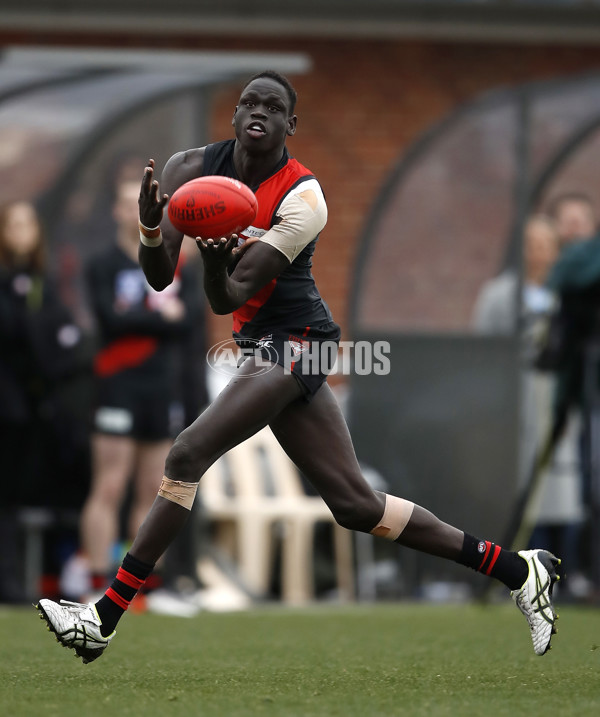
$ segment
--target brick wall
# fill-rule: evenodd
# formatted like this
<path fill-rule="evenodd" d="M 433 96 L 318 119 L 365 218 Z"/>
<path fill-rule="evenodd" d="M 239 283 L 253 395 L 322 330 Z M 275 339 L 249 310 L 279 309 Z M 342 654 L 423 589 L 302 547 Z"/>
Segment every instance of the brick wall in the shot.
<path fill-rule="evenodd" d="M 131 36 L 105 38 L 90 36 L 35 36 L 3 37 L 0 33 L 0 41 L 78 46 L 149 47 L 206 50 L 216 49 L 305 52 L 312 58 L 313 70 L 304 76 L 292 78 L 299 94 L 297 135 L 288 142 L 291 152 L 316 173 L 325 189 L 329 207 L 329 221 L 317 249 L 314 273 L 322 292 L 342 328 L 347 329 L 347 300 L 357 246 L 367 214 L 389 172 L 401 155 L 419 135 L 462 103 L 486 91 L 530 81 L 567 75 L 600 68 L 600 47 L 458 43 L 431 41 L 364 41 L 315 39 L 308 41 L 271 38 L 228 39 L 149 37 L 143 43 Z M 237 89 L 216 92 L 212 125 L 212 139 L 231 137 L 231 117 L 238 95 Z M 230 317 L 214 317 L 211 321 L 211 334 L 215 341 L 227 335 L 230 329 Z"/>

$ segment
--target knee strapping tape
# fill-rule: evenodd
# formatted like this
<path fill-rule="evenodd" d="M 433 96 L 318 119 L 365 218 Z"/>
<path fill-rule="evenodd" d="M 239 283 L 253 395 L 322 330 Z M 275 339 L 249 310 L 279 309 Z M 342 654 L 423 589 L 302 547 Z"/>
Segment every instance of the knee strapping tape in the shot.
<path fill-rule="evenodd" d="M 412 514 L 414 507 L 414 503 L 392 495 L 386 494 L 386 501 L 383 515 L 379 523 L 371 530 L 371 534 L 393 541 L 397 539 L 403 531 L 408 523 Z"/>
<path fill-rule="evenodd" d="M 158 495 L 187 509 L 191 510 L 195 498 L 199 483 L 194 483 L 179 481 L 175 481 L 170 479 L 165 476 L 162 480 L 158 493 Z"/>

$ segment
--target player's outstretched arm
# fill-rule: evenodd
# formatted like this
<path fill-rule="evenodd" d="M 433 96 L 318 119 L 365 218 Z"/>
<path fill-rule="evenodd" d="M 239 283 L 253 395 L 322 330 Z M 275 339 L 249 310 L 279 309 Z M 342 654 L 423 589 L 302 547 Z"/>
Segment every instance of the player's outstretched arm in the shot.
<path fill-rule="evenodd" d="M 197 243 L 204 261 L 204 288 L 211 307 L 214 313 L 219 314 L 231 313 L 242 306 L 264 286 L 281 273 L 289 264 L 289 260 L 278 250 L 260 241 L 249 241 L 236 250 L 237 234 L 228 239 L 208 240 L 197 239 Z M 227 270 L 237 252 L 242 255 L 230 276 Z"/>
<path fill-rule="evenodd" d="M 167 204 L 169 198 L 167 194 L 159 195 L 159 183 L 154 177 L 154 160 L 150 159 L 145 169 L 141 185 L 139 199 L 140 242 L 138 256 L 140 264 L 150 285 L 155 289 L 160 291 L 172 282 L 175 270 L 171 257 L 169 247 L 176 243 L 176 237 L 170 237 L 167 229 L 167 235 L 171 241 L 165 242 L 165 234 L 161 226 L 164 208 Z"/>
<path fill-rule="evenodd" d="M 179 257 L 183 234 L 172 226 L 164 210 L 172 193 L 184 183 L 200 175 L 202 171 L 203 148 L 175 154 L 164 167 L 160 184 L 155 178 L 154 160 L 150 159 L 144 173 L 140 189 L 139 202 L 140 237 L 139 260 L 149 284 L 156 290 L 161 291 L 172 282 Z M 161 187 L 164 193 L 160 193 Z"/>

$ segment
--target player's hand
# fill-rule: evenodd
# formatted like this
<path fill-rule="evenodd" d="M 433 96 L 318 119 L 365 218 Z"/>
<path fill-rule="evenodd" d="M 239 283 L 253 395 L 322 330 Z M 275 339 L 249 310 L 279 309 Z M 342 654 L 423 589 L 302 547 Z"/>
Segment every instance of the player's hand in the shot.
<path fill-rule="evenodd" d="M 237 258 L 241 257 L 247 250 L 252 245 L 260 240 L 258 237 L 251 237 L 253 238 L 246 239 L 241 245 L 237 246 L 233 249 L 233 255 Z"/>
<path fill-rule="evenodd" d="M 158 226 L 161 222 L 164 208 L 168 201 L 169 197 L 166 193 L 159 197 L 159 183 L 154 177 L 154 160 L 150 159 L 145 169 L 141 185 L 140 193 L 138 202 L 139 206 L 139 219 L 142 225 L 148 228 L 153 228 Z"/>
<path fill-rule="evenodd" d="M 196 238 L 196 243 L 204 261 L 205 269 L 209 272 L 226 268 L 232 262 L 235 250 L 238 240 L 238 234 L 232 234 L 229 238 L 209 239 Z"/>

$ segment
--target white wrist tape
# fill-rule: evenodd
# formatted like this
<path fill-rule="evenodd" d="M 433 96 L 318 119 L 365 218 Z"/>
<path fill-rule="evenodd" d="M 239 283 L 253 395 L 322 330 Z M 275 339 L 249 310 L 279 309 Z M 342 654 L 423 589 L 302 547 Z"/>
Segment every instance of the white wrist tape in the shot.
<path fill-rule="evenodd" d="M 162 235 L 159 230 L 158 236 L 152 237 L 147 237 L 140 228 L 140 240 L 143 245 L 147 247 L 156 247 L 161 245 L 163 241 Z"/>
<path fill-rule="evenodd" d="M 194 483 L 179 481 L 175 481 L 170 479 L 165 476 L 162 480 L 158 493 L 158 495 L 187 509 L 191 510 L 196 494 L 198 488 L 199 482 Z"/>
<path fill-rule="evenodd" d="M 162 244 L 163 240 L 159 224 L 158 226 L 151 228 L 147 227 L 138 220 L 140 236 L 140 240 L 143 245 L 147 247 L 156 247 Z"/>
<path fill-rule="evenodd" d="M 386 494 L 386 501 L 383 515 L 379 523 L 370 531 L 373 535 L 393 541 L 397 539 L 403 531 L 408 523 L 414 509 L 414 503 L 392 495 Z"/>

